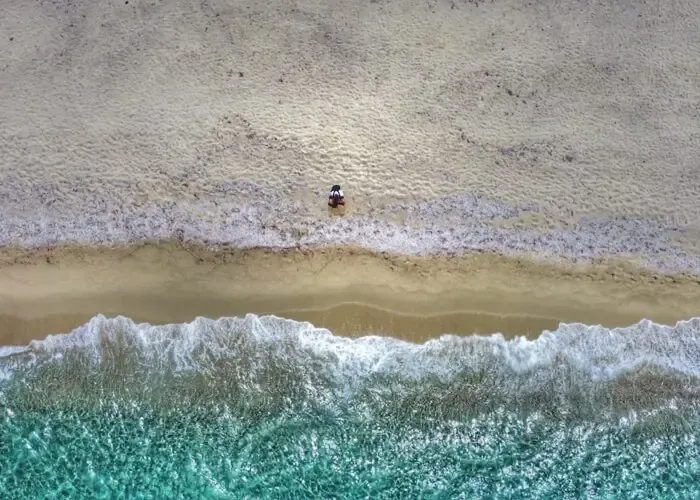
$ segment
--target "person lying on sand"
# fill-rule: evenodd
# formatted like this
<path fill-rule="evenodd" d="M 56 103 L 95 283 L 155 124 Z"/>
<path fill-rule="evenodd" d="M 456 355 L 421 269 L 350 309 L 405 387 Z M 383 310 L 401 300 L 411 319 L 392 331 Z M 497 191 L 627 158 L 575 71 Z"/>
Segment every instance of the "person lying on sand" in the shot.
<path fill-rule="evenodd" d="M 333 185 L 329 194 L 328 205 L 334 208 L 340 205 L 344 205 L 344 196 L 342 191 L 340 185 Z"/>

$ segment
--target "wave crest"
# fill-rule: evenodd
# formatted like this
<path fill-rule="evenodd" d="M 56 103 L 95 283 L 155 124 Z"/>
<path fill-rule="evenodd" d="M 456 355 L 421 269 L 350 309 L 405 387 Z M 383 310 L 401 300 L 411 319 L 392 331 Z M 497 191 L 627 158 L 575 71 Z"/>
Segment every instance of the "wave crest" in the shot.
<path fill-rule="evenodd" d="M 329 330 L 278 317 L 248 314 L 244 318 L 196 319 L 192 323 L 164 325 L 137 324 L 127 317 L 106 318 L 100 314 L 70 334 L 49 336 L 20 350 L 6 351 L 0 361 L 0 391 L 6 397 L 19 387 L 34 394 L 34 404 L 60 398 L 96 400 L 115 393 L 153 402 L 163 398 L 180 398 L 184 404 L 252 404 L 264 409 L 323 405 L 330 410 L 352 404 L 383 411 L 416 409 L 426 414 L 478 411 L 511 405 L 585 417 L 656 407 L 659 403 L 695 405 L 700 389 L 700 317 L 666 327 L 646 320 L 629 327 L 611 329 L 580 324 L 562 324 L 554 331 L 545 331 L 534 341 L 521 337 L 508 340 L 501 335 L 462 337 L 448 334 L 419 345 L 387 337 L 369 336 L 352 339 L 333 335 Z"/>

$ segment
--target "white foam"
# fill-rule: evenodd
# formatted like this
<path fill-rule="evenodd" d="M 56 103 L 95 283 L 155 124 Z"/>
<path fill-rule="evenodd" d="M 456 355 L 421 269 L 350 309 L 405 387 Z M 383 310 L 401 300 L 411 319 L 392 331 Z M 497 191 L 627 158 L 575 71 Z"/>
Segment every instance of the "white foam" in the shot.
<path fill-rule="evenodd" d="M 3 363 L 3 360 L 6 360 L 10 358 L 14 355 L 21 354 L 27 351 L 27 347 L 21 346 L 0 346 L 0 381 L 9 380 L 11 379 L 14 372 L 13 365 L 10 363 Z"/>
<path fill-rule="evenodd" d="M 540 407 L 569 414 L 619 418 L 618 409 L 640 411 L 694 402 L 700 398 L 700 318 L 681 321 L 670 327 L 645 320 L 629 327 L 612 329 L 582 324 L 561 324 L 555 331 L 545 331 L 536 339 L 521 337 L 506 340 L 502 334 L 463 337 L 449 334 L 420 344 L 374 335 L 352 338 L 337 336 L 327 329 L 274 316 L 248 314 L 244 317 L 211 319 L 200 317 L 189 323 L 164 325 L 138 324 L 125 317 L 107 318 L 100 314 L 69 334 L 53 335 L 42 341 L 34 341 L 26 349 L 11 348 L 15 356 L 0 357 L 0 399 L 9 387 L 49 390 L 58 374 L 65 373 L 73 380 L 110 380 L 110 387 L 121 384 L 130 398 L 149 398 L 164 394 L 201 395 L 201 381 L 221 395 L 223 404 L 276 405 L 319 405 L 328 411 L 336 411 L 352 403 L 368 413 L 377 405 L 403 404 L 426 398 L 455 399 L 454 404 L 488 408 L 508 404 Z M 646 392 L 649 383 L 656 389 Z"/>
<path fill-rule="evenodd" d="M 52 335 L 41 341 L 33 341 L 26 350 L 41 360 L 61 361 L 65 354 L 77 350 L 94 366 L 99 366 L 106 351 L 117 348 L 120 355 L 137 356 L 146 371 L 211 371 L 217 361 L 242 356 L 252 357 L 253 365 L 261 366 L 271 358 L 302 365 L 312 362 L 326 370 L 335 380 L 367 377 L 376 374 L 392 374 L 417 378 L 431 375 L 447 380 L 458 374 L 475 373 L 486 368 L 515 376 L 527 377 L 543 370 L 549 372 L 548 378 L 555 375 L 561 364 L 592 381 L 610 380 L 641 366 L 648 366 L 692 377 L 700 377 L 700 318 L 681 321 L 670 327 L 645 320 L 629 327 L 612 329 L 581 324 L 562 324 L 554 331 L 546 331 L 533 341 L 521 336 L 507 341 L 502 335 L 460 337 L 449 334 L 418 345 L 387 337 L 369 336 L 352 339 L 333 335 L 329 330 L 274 316 L 247 315 L 243 318 L 222 318 L 215 320 L 200 317 L 190 323 L 165 325 L 137 324 L 125 317 L 108 318 L 98 315 L 70 334 Z M 5 348 L 0 353 L 20 353 L 23 348 Z"/>
<path fill-rule="evenodd" d="M 26 351 L 27 347 L 23 346 L 0 346 L 0 358 L 5 357 L 24 352 Z"/>

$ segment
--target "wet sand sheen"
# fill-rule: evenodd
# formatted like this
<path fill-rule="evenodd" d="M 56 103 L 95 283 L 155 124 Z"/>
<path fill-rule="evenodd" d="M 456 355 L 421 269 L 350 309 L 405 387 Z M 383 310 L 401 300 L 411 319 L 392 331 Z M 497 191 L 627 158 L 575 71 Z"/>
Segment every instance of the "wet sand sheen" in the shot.
<path fill-rule="evenodd" d="M 610 327 L 631 325 L 644 318 L 667 324 L 700 314 L 700 283 L 693 277 L 656 275 L 622 264 L 607 264 L 594 267 L 561 267 L 487 254 L 475 254 L 450 258 L 411 258 L 352 248 L 272 251 L 268 250 L 207 249 L 201 246 L 184 246 L 175 241 L 106 248 L 75 246 L 41 250 L 3 249 L 0 254 L 0 345 L 23 344 L 51 333 L 68 332 L 97 314 L 129 316 L 136 321 L 158 324 L 190 321 L 196 317 L 242 316 L 246 313 L 271 314 L 312 323 L 341 335 L 384 334 L 419 342 L 444 333 L 525 335 L 536 338 L 544 329 L 555 329 L 559 322 L 579 322 Z"/>

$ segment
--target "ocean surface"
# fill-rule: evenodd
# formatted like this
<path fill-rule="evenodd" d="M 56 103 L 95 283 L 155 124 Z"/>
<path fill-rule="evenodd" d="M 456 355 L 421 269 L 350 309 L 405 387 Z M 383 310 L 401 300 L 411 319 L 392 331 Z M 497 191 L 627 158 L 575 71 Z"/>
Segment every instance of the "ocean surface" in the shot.
<path fill-rule="evenodd" d="M 272 316 L 198 320 L 186 324 L 155 326 L 99 316 L 69 334 L 52 336 L 25 347 L 0 347 L 0 498 L 696 498 L 700 498 L 700 317 L 666 327 L 646 321 L 620 330 L 569 323 L 534 339 L 505 340 L 501 335 L 464 337 L 446 335 L 420 345 L 378 336 L 348 339 L 310 325 Z"/>

